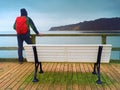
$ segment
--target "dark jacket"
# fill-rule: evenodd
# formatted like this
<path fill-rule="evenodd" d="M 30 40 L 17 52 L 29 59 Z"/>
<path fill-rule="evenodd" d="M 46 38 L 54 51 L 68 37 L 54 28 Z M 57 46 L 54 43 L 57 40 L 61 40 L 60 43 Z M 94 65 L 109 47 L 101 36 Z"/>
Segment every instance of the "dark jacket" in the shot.
<path fill-rule="evenodd" d="M 26 16 L 27 20 L 28 29 L 29 27 L 28 33 L 30 33 L 30 26 L 36 34 L 40 34 L 39 33 L 34 24 L 31 18 L 29 17 L 28 16 L 26 9 L 22 8 L 24 9 L 21 9 L 21 16 Z M 16 30 L 16 23 L 15 21 L 13 28 Z"/>

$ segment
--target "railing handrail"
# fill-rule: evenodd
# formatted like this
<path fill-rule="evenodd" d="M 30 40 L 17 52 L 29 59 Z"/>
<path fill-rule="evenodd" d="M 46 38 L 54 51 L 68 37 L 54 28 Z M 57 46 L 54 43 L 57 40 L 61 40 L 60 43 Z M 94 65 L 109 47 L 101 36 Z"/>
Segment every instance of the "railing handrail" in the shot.
<path fill-rule="evenodd" d="M 46 34 L 42 34 L 42 36 L 103 36 L 101 35 L 110 36 L 120 36 L 120 33 L 72 33 L 74 34 L 69 33 L 65 34 L 67 33 L 63 34 L 65 33 L 58 34 L 58 33 L 53 34 L 50 33 Z M 0 36 L 17 36 L 17 34 L 0 34 Z M 39 35 L 33 34 L 30 35 L 33 36 L 37 36 Z"/>
<path fill-rule="evenodd" d="M 53 34 L 49 33 L 51 34 L 42 34 L 42 37 L 47 36 L 52 36 L 50 37 L 59 36 L 66 36 L 64 37 L 71 36 L 101 36 L 101 44 L 106 44 L 107 37 L 110 36 L 110 37 L 113 36 L 120 36 L 120 33 L 72 33 L 74 34 L 69 33 L 65 34 L 67 33 L 63 34 L 64 33 L 56 34 L 57 33 Z M 17 50 L 17 47 L 0 47 L 0 50 Z M 36 43 L 36 35 L 37 37 L 39 36 L 35 34 L 31 34 L 33 44 L 34 43 Z M 0 37 L 5 37 L 3 36 L 7 37 L 5 36 L 11 36 L 9 37 L 13 36 L 17 36 L 17 34 L 0 34 Z M 112 47 L 112 50 L 115 51 L 120 51 L 120 47 Z"/>

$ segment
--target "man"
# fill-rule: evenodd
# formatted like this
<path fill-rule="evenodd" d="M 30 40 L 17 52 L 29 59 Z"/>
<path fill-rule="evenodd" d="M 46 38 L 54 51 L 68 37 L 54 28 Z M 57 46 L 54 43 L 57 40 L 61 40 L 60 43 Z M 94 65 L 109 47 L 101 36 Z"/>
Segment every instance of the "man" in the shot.
<path fill-rule="evenodd" d="M 31 18 L 27 16 L 29 15 L 28 14 L 25 8 L 23 8 L 19 11 L 21 12 L 21 16 L 16 18 L 16 20 L 14 24 L 14 29 L 15 29 L 17 33 L 18 47 L 18 57 L 20 58 L 18 58 L 21 65 L 23 62 L 23 50 L 22 52 L 23 48 L 23 41 L 24 41 L 28 44 L 32 44 L 32 41 L 30 35 L 30 26 L 32 28 L 34 32 L 38 35 L 41 35 L 36 28 Z M 21 23 L 23 24 L 20 24 Z"/>

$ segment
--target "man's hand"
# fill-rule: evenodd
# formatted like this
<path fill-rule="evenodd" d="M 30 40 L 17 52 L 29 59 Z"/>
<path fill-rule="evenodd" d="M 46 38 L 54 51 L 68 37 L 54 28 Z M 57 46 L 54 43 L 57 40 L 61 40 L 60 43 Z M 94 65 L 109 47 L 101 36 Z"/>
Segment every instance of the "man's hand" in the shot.
<path fill-rule="evenodd" d="M 39 32 L 38 36 L 42 36 L 41 32 L 40 34 Z"/>

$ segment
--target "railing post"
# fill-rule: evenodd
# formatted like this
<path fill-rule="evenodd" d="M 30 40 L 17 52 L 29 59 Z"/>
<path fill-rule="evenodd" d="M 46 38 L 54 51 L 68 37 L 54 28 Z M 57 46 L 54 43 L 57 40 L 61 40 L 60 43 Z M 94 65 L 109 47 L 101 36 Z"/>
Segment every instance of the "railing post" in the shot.
<path fill-rule="evenodd" d="M 36 42 L 36 35 L 31 35 L 32 43 L 35 44 Z"/>
<path fill-rule="evenodd" d="M 100 43 L 105 44 L 106 44 L 106 38 L 107 36 L 106 35 L 102 35 L 102 42 Z"/>

